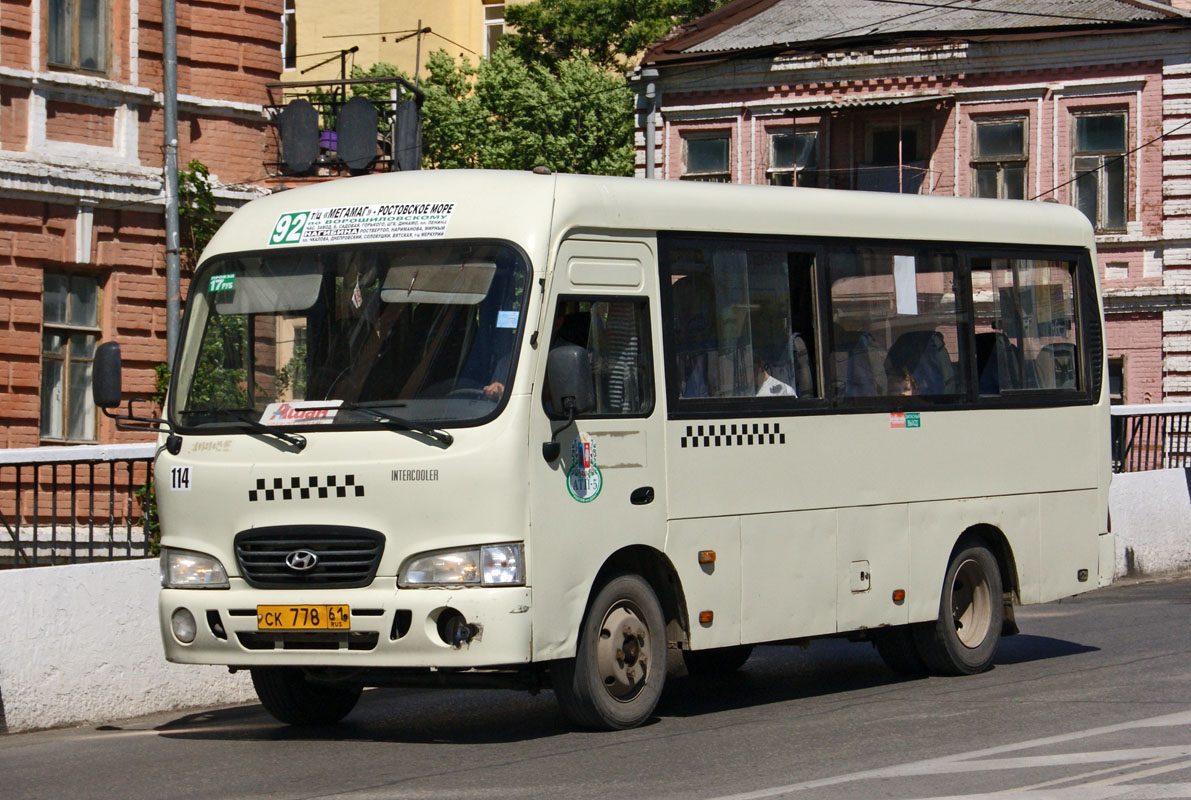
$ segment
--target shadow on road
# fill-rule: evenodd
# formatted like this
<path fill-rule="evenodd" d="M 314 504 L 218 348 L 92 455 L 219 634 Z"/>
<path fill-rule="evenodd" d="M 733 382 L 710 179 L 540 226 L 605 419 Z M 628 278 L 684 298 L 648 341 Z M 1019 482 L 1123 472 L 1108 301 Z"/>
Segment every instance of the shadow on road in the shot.
<path fill-rule="evenodd" d="M 575 733 L 558 710 L 549 691 L 534 697 L 518 691 L 480 690 L 377 689 L 365 693 L 356 709 L 340 725 L 295 727 L 278 724 L 258 705 L 206 711 L 182 716 L 156 728 L 160 735 L 172 739 L 274 741 L 353 741 L 410 743 L 489 744 L 534 740 Z M 846 703 L 854 692 L 863 692 L 862 702 L 871 702 L 875 692 L 899 690 L 916 680 L 888 671 L 870 644 L 829 639 L 812 642 L 808 648 L 782 645 L 758 647 L 744 669 L 715 681 L 696 680 L 682 673 L 672 674 L 657 710 L 657 717 L 689 717 L 832 695 Z M 1054 638 L 1021 634 L 1002 641 L 995 665 L 1009 665 L 1093 652 L 1096 648 Z"/>
<path fill-rule="evenodd" d="M 1030 662 L 1099 651 L 1098 648 L 1050 637 L 1018 634 L 1002 641 L 999 647 L 994 661 L 994 665 L 1006 665 Z"/>

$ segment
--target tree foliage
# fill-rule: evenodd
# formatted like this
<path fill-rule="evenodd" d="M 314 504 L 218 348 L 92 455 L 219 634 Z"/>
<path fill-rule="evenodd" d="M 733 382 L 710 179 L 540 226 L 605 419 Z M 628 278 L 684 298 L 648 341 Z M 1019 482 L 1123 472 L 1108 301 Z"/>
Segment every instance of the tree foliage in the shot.
<path fill-rule="evenodd" d="M 441 49 L 429 58 L 423 110 L 423 157 L 430 168 L 492 168 L 525 170 L 542 164 L 560 172 L 627 175 L 633 170 L 633 97 L 623 77 L 603 70 L 582 54 L 557 62 L 552 69 L 540 61 L 525 61 L 510 48 L 501 47 L 488 59 L 473 67 L 466 58 L 457 62 Z"/>
<path fill-rule="evenodd" d="M 726 0 L 537 0 L 526 4 L 505 6 L 505 19 L 515 29 L 502 40 L 524 60 L 551 63 L 585 55 L 595 64 L 605 69 L 622 68 L 650 44 L 666 35 L 674 26 L 686 23 L 723 5 Z"/>
<path fill-rule="evenodd" d="M 202 251 L 221 224 L 217 211 L 209 170 L 203 163 L 192 159 L 185 170 L 178 170 L 179 221 L 181 252 L 185 270 L 193 270 Z"/>

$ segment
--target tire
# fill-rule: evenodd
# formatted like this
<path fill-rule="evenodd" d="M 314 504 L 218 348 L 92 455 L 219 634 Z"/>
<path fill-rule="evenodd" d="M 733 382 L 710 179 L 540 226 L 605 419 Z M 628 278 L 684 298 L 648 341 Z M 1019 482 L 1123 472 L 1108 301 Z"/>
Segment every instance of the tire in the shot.
<path fill-rule="evenodd" d="M 250 672 L 254 688 L 262 705 L 278 721 L 293 725 L 314 725 L 335 723 L 343 719 L 355 706 L 362 692 L 362 686 L 334 686 L 309 682 L 300 668 L 252 668 Z"/>
<path fill-rule="evenodd" d="M 990 551 L 980 543 L 963 548 L 953 556 L 946 572 L 941 596 L 939 617 L 936 623 L 912 626 L 916 649 L 929 670 L 937 675 L 954 675 L 975 674 L 987 670 L 990 666 L 1000 639 L 1004 615 L 1001 577 L 998 563 Z"/>
<path fill-rule="evenodd" d="M 579 727 L 601 730 L 621 730 L 639 726 L 651 715 L 660 697 L 666 677 L 666 650 L 665 625 L 661 607 L 654 592 L 645 580 L 635 574 L 620 574 L 608 581 L 595 596 L 581 625 L 575 658 L 559 660 L 552 665 L 551 678 L 555 695 L 565 716 Z"/>
<path fill-rule="evenodd" d="M 873 642 L 882 660 L 889 669 L 896 673 L 909 676 L 923 676 L 929 671 L 916 647 L 912 626 L 901 625 L 876 631 L 873 635 Z"/>
<path fill-rule="evenodd" d="M 724 647 L 697 651 L 683 650 L 682 655 L 684 664 L 689 675 L 698 679 L 708 679 L 724 677 L 739 670 L 748 660 L 753 650 L 753 644 Z"/>

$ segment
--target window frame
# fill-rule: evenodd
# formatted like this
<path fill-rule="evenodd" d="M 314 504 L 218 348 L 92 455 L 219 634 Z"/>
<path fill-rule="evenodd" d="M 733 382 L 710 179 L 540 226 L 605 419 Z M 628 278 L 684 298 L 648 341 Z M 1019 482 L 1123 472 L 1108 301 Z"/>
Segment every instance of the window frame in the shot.
<path fill-rule="evenodd" d="M 60 24 L 69 26 L 64 35 L 70 51 L 69 60 L 56 60 L 53 48 L 55 19 L 53 0 L 45 5 L 46 27 L 46 64 L 50 69 L 62 71 L 74 71 L 106 76 L 110 65 L 111 25 L 111 3 L 107 0 L 61 0 L 63 7 L 69 6 L 69 22 L 60 20 Z M 80 63 L 82 7 L 87 2 L 94 2 L 97 9 L 97 24 L 99 28 L 99 40 L 97 44 L 97 57 L 101 63 L 94 67 L 84 66 Z"/>
<path fill-rule="evenodd" d="M 497 44 L 505 32 L 505 11 L 506 3 L 501 0 L 497 2 L 490 2 L 486 0 L 482 5 L 483 13 L 482 26 L 482 33 L 484 45 L 484 58 L 491 58 Z M 500 8 L 500 17 L 488 17 L 488 9 Z M 493 36 L 495 27 L 500 29 L 495 34 L 495 40 Z"/>
<path fill-rule="evenodd" d="M 45 418 L 39 405 L 39 441 L 58 444 L 79 443 L 96 443 L 98 439 L 98 408 L 91 402 L 92 428 L 92 438 L 74 438 L 70 434 L 71 398 L 71 365 L 78 363 L 93 363 L 94 356 L 76 358 L 72 356 L 72 335 L 81 334 L 94 336 L 96 348 L 102 338 L 102 285 L 98 277 L 90 274 L 76 272 L 47 270 L 43 277 L 42 302 L 39 354 L 39 393 L 44 394 L 45 365 L 48 360 L 61 364 L 60 377 L 62 392 L 61 418 L 58 422 L 61 427 L 62 436 L 47 435 L 44 431 Z M 74 279 L 90 280 L 95 283 L 95 325 L 82 325 L 71 322 L 46 322 L 44 278 L 51 276 L 66 278 L 66 310 L 69 318 L 71 290 Z M 63 334 L 62 355 L 47 353 L 44 338 L 47 332 L 59 332 Z M 90 386 L 86 391 L 86 397 L 90 398 Z"/>
<path fill-rule="evenodd" d="M 649 297 L 636 295 L 569 293 L 560 295 L 555 298 L 549 330 L 553 331 L 553 324 L 561 307 L 569 303 L 594 303 L 624 302 L 631 303 L 644 310 L 644 329 L 642 333 L 642 351 L 647 362 L 644 374 L 648 374 L 650 383 L 649 404 L 639 412 L 631 414 L 597 414 L 589 412 L 575 414 L 575 420 L 600 420 L 645 419 L 653 415 L 658 406 L 657 358 L 655 353 Z M 546 382 L 543 382 L 543 389 L 541 393 L 541 406 L 547 417 L 553 420 L 562 420 L 565 416 L 555 414 L 546 401 Z M 551 333 L 546 340 L 546 362 L 553 343 Z M 593 363 L 593 381 L 596 376 Z M 591 354 L 590 343 L 587 352 Z"/>
<path fill-rule="evenodd" d="M 1080 109 L 1071 111 L 1071 205 L 1078 209 L 1078 178 L 1088 174 L 1094 175 L 1096 183 L 1096 219 L 1090 220 L 1096 232 L 1114 233 L 1126 231 L 1130 220 L 1130 210 L 1129 129 L 1130 116 L 1127 108 L 1110 109 Z M 1081 151 L 1078 146 L 1078 128 L 1080 120 L 1096 117 L 1115 117 L 1123 117 L 1124 141 L 1120 149 Z M 1110 213 L 1106 185 L 1105 167 L 1109 162 L 1119 159 L 1121 166 L 1121 226 L 1110 228 L 1107 222 Z M 1081 159 L 1096 159 L 1099 165 L 1092 169 L 1082 169 L 1076 166 Z"/>
<path fill-rule="evenodd" d="M 792 129 L 767 131 L 768 147 L 768 159 L 766 173 L 767 185 L 784 186 L 804 186 L 813 187 L 818 185 L 818 149 L 819 131 L 815 129 L 801 129 L 797 128 Z M 796 162 L 792 167 L 775 167 L 775 149 L 776 140 L 780 137 L 787 137 L 797 139 L 804 136 L 811 137 L 814 141 L 812 152 L 814 156 L 814 166 L 808 167 L 799 167 Z M 788 184 L 775 182 L 775 176 L 792 175 L 792 181 Z"/>
<path fill-rule="evenodd" d="M 297 70 L 296 64 L 297 52 L 296 0 L 283 0 L 283 6 L 281 18 L 282 38 L 281 44 L 282 72 Z"/>
<path fill-rule="evenodd" d="M 725 241 L 738 247 L 769 243 L 789 251 L 815 252 L 814 282 L 815 304 L 815 342 L 807 341 L 808 347 L 813 347 L 820 398 L 680 398 L 680 379 L 676 367 L 677 346 L 671 324 L 663 324 L 661 362 L 669 420 L 721 419 L 918 411 L 954 411 L 1077 406 L 1097 404 L 1106 375 L 1098 373 L 1093 359 L 1103 359 L 1104 340 L 1090 256 L 1086 250 L 1060 245 L 1030 245 L 890 239 L 736 234 L 715 235 L 697 231 L 659 231 L 658 237 L 661 319 L 672 320 L 674 300 L 670 282 L 669 256 L 674 247 L 698 241 Z M 832 397 L 824 355 L 830 352 L 831 313 L 826 254 L 833 247 L 892 247 L 932 255 L 954 255 L 956 291 L 967 298 L 958 310 L 968 316 L 960 320 L 957 358 L 967 359 L 966 382 L 963 391 L 949 395 L 882 396 L 873 398 Z M 983 257 L 1047 259 L 1073 261 L 1073 295 L 1081 387 L 1075 390 L 1039 389 L 995 395 L 979 395 L 976 361 L 974 306 L 971 299 L 971 259 Z"/>
<path fill-rule="evenodd" d="M 682 173 L 679 180 L 697 182 L 724 183 L 732 183 L 732 135 L 729 129 L 694 133 L 682 136 Z M 706 141 L 709 140 L 723 140 L 725 144 L 725 169 L 721 171 L 713 171 L 693 172 L 689 171 L 689 144 L 693 141 Z"/>
<path fill-rule="evenodd" d="M 1011 116 L 981 117 L 971 117 L 972 127 L 970 167 L 971 165 L 972 197 L 982 197 L 977 194 L 979 168 L 996 167 L 997 199 L 1024 199 L 1029 192 L 1030 121 L 1028 115 L 1013 115 Z M 1014 158 L 999 156 L 983 156 L 978 153 L 978 129 L 983 125 L 1007 124 L 1014 122 L 1022 123 L 1022 147 L 1021 156 Z M 1006 197 L 1004 174 L 1005 168 L 1019 166 L 1023 169 L 1023 196 L 1019 198 Z"/>

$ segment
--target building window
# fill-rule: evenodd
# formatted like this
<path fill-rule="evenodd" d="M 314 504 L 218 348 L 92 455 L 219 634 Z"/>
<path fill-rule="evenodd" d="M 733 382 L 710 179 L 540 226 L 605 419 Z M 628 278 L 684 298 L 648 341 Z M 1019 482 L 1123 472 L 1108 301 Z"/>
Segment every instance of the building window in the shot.
<path fill-rule="evenodd" d="M 770 166 L 768 172 L 768 181 L 771 185 L 790 186 L 817 186 L 817 132 L 801 132 L 792 134 L 774 134 L 770 136 Z"/>
<path fill-rule="evenodd" d="M 1127 168 L 1125 155 L 1127 148 L 1127 113 L 1119 113 L 1077 115 L 1074 119 L 1074 205 L 1090 219 L 1097 230 L 1122 230 L 1126 228 L 1127 188 Z"/>
<path fill-rule="evenodd" d="M 504 34 L 504 3 L 493 3 L 484 5 L 484 37 L 485 57 L 490 57 L 495 51 L 497 44 Z"/>
<path fill-rule="evenodd" d="M 857 188 L 863 190 L 919 194 L 926 172 L 927 163 L 922 152 L 924 146 L 920 128 L 917 124 L 884 124 L 870 125 L 867 131 L 866 148 L 867 160 L 858 167 Z"/>
<path fill-rule="evenodd" d="M 92 360 L 100 332 L 98 325 L 98 284 L 94 278 L 83 276 L 46 274 L 44 280 L 40 434 L 43 439 L 70 441 L 93 441 L 95 437 L 95 410 L 91 395 Z"/>
<path fill-rule="evenodd" d="M 48 0 L 48 57 L 50 65 L 101 72 L 106 69 L 106 46 L 108 18 L 107 4 L 102 0 Z"/>
<path fill-rule="evenodd" d="M 1027 123 L 1025 119 L 997 119 L 976 121 L 974 125 L 972 159 L 973 181 L 973 197 L 1005 199 L 1025 199 L 1027 162 Z"/>
<path fill-rule="evenodd" d="M 1125 359 L 1121 357 L 1109 357 L 1108 362 L 1108 375 L 1110 403 L 1114 405 L 1119 405 L 1125 403 Z"/>
<path fill-rule="evenodd" d="M 731 179 L 729 164 L 730 145 L 728 135 L 684 139 L 684 156 L 682 180 L 728 183 Z"/>
<path fill-rule="evenodd" d="M 296 52 L 297 48 L 295 0 L 285 0 L 282 18 L 282 42 L 283 70 L 296 70 Z"/>

